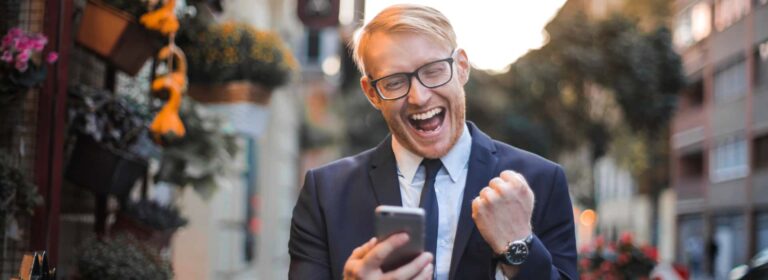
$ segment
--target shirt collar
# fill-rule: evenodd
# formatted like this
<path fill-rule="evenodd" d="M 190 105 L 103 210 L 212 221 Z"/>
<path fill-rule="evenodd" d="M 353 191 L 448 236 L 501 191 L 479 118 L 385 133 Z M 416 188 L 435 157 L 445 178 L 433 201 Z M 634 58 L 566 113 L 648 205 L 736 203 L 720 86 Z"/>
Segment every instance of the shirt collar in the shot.
<path fill-rule="evenodd" d="M 462 134 L 455 144 L 448 153 L 440 159 L 453 182 L 457 181 L 461 171 L 467 166 L 471 150 L 472 139 L 467 126 L 465 123 Z M 419 167 L 424 158 L 410 151 L 404 147 L 397 141 L 396 137 L 392 136 L 392 147 L 396 160 L 399 175 L 403 176 L 407 182 L 412 182 Z"/>

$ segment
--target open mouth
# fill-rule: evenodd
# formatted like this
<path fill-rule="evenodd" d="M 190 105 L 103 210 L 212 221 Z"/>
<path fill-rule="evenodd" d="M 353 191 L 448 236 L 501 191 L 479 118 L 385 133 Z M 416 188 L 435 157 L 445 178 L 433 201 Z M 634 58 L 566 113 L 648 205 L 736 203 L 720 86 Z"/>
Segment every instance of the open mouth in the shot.
<path fill-rule="evenodd" d="M 413 114 L 408 117 L 408 121 L 413 128 L 422 132 L 434 132 L 442 126 L 444 120 L 445 112 L 444 108 L 438 107 L 422 113 Z"/>

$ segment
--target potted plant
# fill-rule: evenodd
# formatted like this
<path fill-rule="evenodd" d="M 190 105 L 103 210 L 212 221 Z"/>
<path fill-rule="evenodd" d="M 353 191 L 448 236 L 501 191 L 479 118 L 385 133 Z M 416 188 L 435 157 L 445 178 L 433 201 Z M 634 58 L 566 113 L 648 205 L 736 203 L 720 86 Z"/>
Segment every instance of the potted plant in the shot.
<path fill-rule="evenodd" d="M 10 156 L 5 151 L 0 151 L 0 222 L 4 235 L 16 239 L 20 239 L 16 218 L 20 216 L 31 216 L 34 212 L 35 208 L 41 205 L 43 201 L 42 197 L 38 194 L 37 187 L 25 177 L 12 161 Z"/>
<path fill-rule="evenodd" d="M 137 22 L 137 18 L 148 12 L 151 4 L 149 0 L 88 0 L 80 21 L 76 40 L 79 44 L 95 53 L 113 65 L 118 69 L 132 76 L 138 72 L 147 60 L 154 55 L 164 45 L 164 39 L 160 33 L 148 30 Z"/>
<path fill-rule="evenodd" d="M 591 245 L 580 250 L 579 263 L 579 274 L 582 279 L 649 279 L 651 273 L 657 262 L 658 253 L 654 247 L 648 245 L 640 247 L 636 246 L 633 242 L 633 238 L 631 233 L 623 233 L 617 242 L 606 245 L 602 236 L 597 237 L 595 244 Z"/>
<path fill-rule="evenodd" d="M 4 34 L 0 42 L 0 104 L 6 104 L 16 97 L 32 88 L 39 86 L 45 80 L 46 74 L 46 68 L 40 57 L 44 48 L 48 41 L 45 35 L 38 33 L 27 33 L 18 27 L 14 27 Z M 44 60 L 49 64 L 54 63 L 58 58 L 57 52 L 49 52 Z"/>
<path fill-rule="evenodd" d="M 160 160 L 160 168 L 155 177 L 155 181 L 170 183 L 179 187 L 191 186 L 204 198 L 209 198 L 222 182 L 234 175 L 240 170 L 235 161 L 235 157 L 239 150 L 234 129 L 221 117 L 207 110 L 192 100 L 185 98 L 180 111 L 180 116 L 186 128 L 186 134 L 183 138 L 170 141 L 163 149 Z"/>
<path fill-rule="evenodd" d="M 201 102 L 213 103 L 251 102 L 265 105 L 268 101 L 274 88 L 286 83 L 290 73 L 298 67 L 295 59 L 277 34 L 257 29 L 249 24 L 232 22 L 216 23 L 205 25 L 191 19 L 184 25 L 177 43 L 186 51 L 188 64 L 188 73 L 190 85 L 188 95 Z"/>
<path fill-rule="evenodd" d="M 128 204 L 124 209 L 117 213 L 116 220 L 111 229 L 112 234 L 125 232 L 131 234 L 138 239 L 158 249 L 166 248 L 170 243 L 170 239 L 177 229 L 186 225 L 188 221 L 180 215 L 179 211 L 175 207 L 169 206 L 162 206 L 155 202 L 144 199 Z"/>
<path fill-rule="evenodd" d="M 123 96 L 116 96 L 107 91 L 93 89 L 81 86 L 69 89 L 69 130 L 76 141 L 65 174 L 66 178 L 77 185 L 87 188 L 100 195 L 112 194 L 122 199 L 127 196 L 137 179 L 145 175 L 148 167 L 145 153 L 141 151 L 143 144 L 148 143 L 146 130 L 149 116 L 148 110 L 139 104 Z"/>
<path fill-rule="evenodd" d="M 170 263 L 162 259 L 157 252 L 144 246 L 137 240 L 130 236 L 117 236 L 111 239 L 89 239 L 81 246 L 77 260 L 78 277 L 74 278 L 87 280 L 94 279 L 131 280 L 135 279 L 156 280 L 167 280 L 173 278 L 173 272 Z"/>

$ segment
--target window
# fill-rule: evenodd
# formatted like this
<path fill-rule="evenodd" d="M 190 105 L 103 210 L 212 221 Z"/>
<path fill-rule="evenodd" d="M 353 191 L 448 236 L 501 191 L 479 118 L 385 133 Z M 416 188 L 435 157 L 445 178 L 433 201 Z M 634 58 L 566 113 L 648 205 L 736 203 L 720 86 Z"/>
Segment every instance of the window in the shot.
<path fill-rule="evenodd" d="M 756 214 L 755 230 L 756 230 L 755 238 L 756 244 L 755 243 L 756 248 L 756 252 L 759 252 L 763 250 L 768 249 L 768 211 L 763 211 Z"/>
<path fill-rule="evenodd" d="M 714 94 L 716 102 L 723 102 L 737 99 L 740 97 L 744 96 L 747 90 L 747 74 L 746 76 L 747 69 L 745 60 L 742 60 L 721 70 L 715 75 L 714 84 Z"/>
<path fill-rule="evenodd" d="M 699 107 L 703 104 L 704 94 L 703 83 L 700 79 L 688 85 L 688 86 L 680 97 L 681 98 L 680 103 L 681 108 L 684 109 L 695 107 Z"/>
<path fill-rule="evenodd" d="M 768 41 L 758 44 L 758 49 L 755 56 L 755 82 L 758 87 L 768 86 Z"/>
<path fill-rule="evenodd" d="M 715 217 L 714 222 L 715 226 L 713 234 L 713 240 L 709 240 L 716 246 L 716 254 L 712 254 L 715 274 L 715 279 L 728 279 L 728 274 L 733 267 L 740 264 L 746 263 L 746 258 L 747 248 L 745 240 L 747 239 L 746 230 L 745 219 L 743 215 L 724 215 Z"/>
<path fill-rule="evenodd" d="M 704 173 L 704 156 L 702 152 L 695 152 L 689 154 L 683 155 L 680 161 L 680 167 L 681 177 L 685 179 L 694 179 L 701 178 Z"/>
<path fill-rule="evenodd" d="M 704 219 L 699 215 L 687 215 L 685 216 L 680 216 L 678 224 L 677 260 L 677 262 L 685 265 L 690 271 L 691 279 L 697 279 L 704 276 L 704 257 L 705 253 L 704 238 Z"/>
<path fill-rule="evenodd" d="M 707 37 L 711 31 L 711 7 L 708 2 L 702 1 L 684 10 L 677 16 L 674 35 L 674 43 L 679 48 L 685 48 Z"/>
<path fill-rule="evenodd" d="M 768 134 L 757 137 L 754 140 L 754 148 L 753 161 L 754 159 L 753 165 L 755 169 L 764 169 L 768 168 Z"/>
<path fill-rule="evenodd" d="M 719 142 L 714 148 L 711 153 L 711 182 L 716 183 L 746 177 L 749 169 L 747 160 L 748 156 L 747 149 L 747 141 L 741 136 L 736 137 L 729 137 Z"/>
<path fill-rule="evenodd" d="M 714 12 L 714 24 L 717 31 L 722 31 L 729 27 L 743 18 L 751 9 L 751 0 L 716 0 Z"/>

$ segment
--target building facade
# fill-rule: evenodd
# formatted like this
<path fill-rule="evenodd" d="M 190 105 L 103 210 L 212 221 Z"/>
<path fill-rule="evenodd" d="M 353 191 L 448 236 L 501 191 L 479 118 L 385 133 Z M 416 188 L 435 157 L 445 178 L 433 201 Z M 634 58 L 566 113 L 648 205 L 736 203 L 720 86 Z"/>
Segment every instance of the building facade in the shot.
<path fill-rule="evenodd" d="M 677 231 L 676 260 L 689 266 L 694 278 L 709 277 L 723 280 L 734 266 L 745 263 L 756 253 L 768 247 L 768 110 L 768 0 L 677 0 L 675 4 L 674 42 L 683 59 L 688 85 L 681 97 L 672 125 L 671 142 L 672 182 L 676 195 Z"/>

